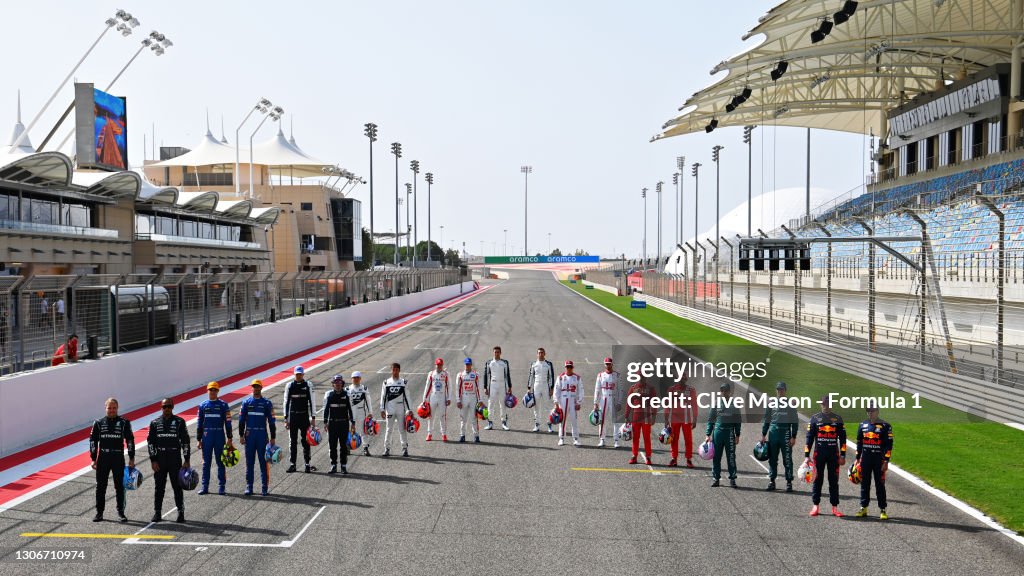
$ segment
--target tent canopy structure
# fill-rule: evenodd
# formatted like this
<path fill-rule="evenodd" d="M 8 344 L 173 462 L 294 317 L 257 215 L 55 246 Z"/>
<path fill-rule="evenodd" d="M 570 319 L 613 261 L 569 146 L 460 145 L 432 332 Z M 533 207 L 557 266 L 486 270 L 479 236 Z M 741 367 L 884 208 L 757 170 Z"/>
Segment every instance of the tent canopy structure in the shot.
<path fill-rule="evenodd" d="M 290 143 L 279 129 L 274 137 L 253 147 L 252 156 L 254 165 L 281 169 L 288 168 L 290 174 L 296 177 L 324 177 L 324 171 L 330 164 L 309 156 Z M 236 158 L 236 149 L 219 141 L 208 131 L 196 148 L 185 154 L 153 165 L 161 167 L 188 167 L 235 164 Z M 249 164 L 249 148 L 240 148 L 238 159 L 242 164 Z"/>
<path fill-rule="evenodd" d="M 65 155 L 58 152 L 24 153 L 0 153 L 0 179 L 15 182 L 45 187 L 68 187 L 71 183 L 71 177 L 73 170 L 71 160 Z"/>
<path fill-rule="evenodd" d="M 83 172 L 75 171 L 72 176 L 72 184 L 85 189 L 86 193 L 112 198 L 125 197 L 137 198 L 142 188 L 142 179 L 140 175 L 132 171 L 110 172 Z"/>
<path fill-rule="evenodd" d="M 264 207 L 260 208 L 253 208 L 250 213 L 249 217 L 254 220 L 259 224 L 264 225 L 271 225 L 275 224 L 280 214 L 280 209 L 276 207 Z"/>
<path fill-rule="evenodd" d="M 884 111 L 996 64 L 1010 62 L 1013 45 L 1023 37 L 1020 0 L 868 0 L 857 2 L 842 0 L 786 0 L 769 11 L 742 39 L 761 38 L 758 44 L 712 68 L 712 76 L 724 72 L 725 76 L 689 98 L 679 109 L 682 114 L 666 122 L 654 140 L 722 127 L 770 124 L 885 135 Z"/>

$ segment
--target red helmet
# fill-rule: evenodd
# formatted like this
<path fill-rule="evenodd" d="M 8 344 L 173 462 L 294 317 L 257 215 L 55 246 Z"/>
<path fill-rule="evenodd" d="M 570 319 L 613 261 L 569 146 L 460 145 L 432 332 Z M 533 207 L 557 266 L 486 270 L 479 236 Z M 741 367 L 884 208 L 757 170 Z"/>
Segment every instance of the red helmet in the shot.
<path fill-rule="evenodd" d="M 420 429 L 420 424 L 418 420 L 411 414 L 407 414 L 405 420 L 405 425 L 407 433 L 415 433 Z"/>
<path fill-rule="evenodd" d="M 417 415 L 421 418 L 425 419 L 430 418 L 431 414 L 431 410 L 430 405 L 428 401 L 423 401 L 417 409 Z"/>

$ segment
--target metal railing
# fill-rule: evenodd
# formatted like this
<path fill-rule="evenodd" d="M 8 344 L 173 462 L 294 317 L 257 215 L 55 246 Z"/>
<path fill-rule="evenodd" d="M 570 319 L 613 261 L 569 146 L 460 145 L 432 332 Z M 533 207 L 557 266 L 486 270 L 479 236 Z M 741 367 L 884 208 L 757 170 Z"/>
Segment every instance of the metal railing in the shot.
<path fill-rule="evenodd" d="M 327 311 L 456 284 L 465 279 L 458 268 L 419 270 L 403 269 L 357 272 L 241 273 L 133 275 L 0 276 L 0 376 L 86 358 L 97 358 L 111 354 L 289 318 Z M 74 334 L 78 341 L 77 359 L 68 352 L 67 341 Z"/>

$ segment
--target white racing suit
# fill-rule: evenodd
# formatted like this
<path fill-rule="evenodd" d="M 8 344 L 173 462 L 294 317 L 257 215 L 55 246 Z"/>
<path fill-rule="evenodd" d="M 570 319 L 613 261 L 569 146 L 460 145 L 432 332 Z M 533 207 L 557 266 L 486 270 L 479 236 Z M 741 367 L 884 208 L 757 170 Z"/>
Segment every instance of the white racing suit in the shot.
<path fill-rule="evenodd" d="M 528 380 L 528 387 L 534 395 L 535 401 L 533 412 L 536 424 L 540 424 L 542 414 L 546 416 L 553 407 L 552 397 L 555 380 L 553 364 L 547 360 L 537 360 L 531 365 Z"/>
<path fill-rule="evenodd" d="M 483 382 L 487 395 L 487 407 L 490 421 L 495 420 L 495 405 L 499 411 L 501 423 L 507 422 L 506 408 L 504 402 L 510 386 L 510 372 L 508 360 L 503 359 L 491 359 L 485 365 Z"/>
<path fill-rule="evenodd" d="M 463 404 L 459 410 L 460 416 L 460 436 L 465 436 L 466 432 L 467 422 L 471 426 L 474 436 L 479 437 L 479 425 L 475 410 L 477 404 L 480 400 L 479 379 L 478 373 L 474 371 L 467 372 L 463 370 L 457 377 L 457 381 L 456 402 Z"/>
<path fill-rule="evenodd" d="M 579 439 L 576 406 L 581 405 L 584 397 L 581 381 L 579 374 L 569 375 L 563 372 L 556 380 L 554 394 L 555 404 L 562 408 L 563 417 L 559 427 L 559 438 L 564 440 L 566 425 L 571 423 L 571 430 L 574 441 Z"/>
<path fill-rule="evenodd" d="M 367 452 L 368 452 L 372 436 L 366 434 L 363 428 L 363 424 L 367 416 L 372 416 L 376 420 L 377 416 L 371 407 L 373 406 L 369 391 L 365 385 L 361 384 L 357 385 L 353 383 L 346 388 L 349 395 L 356 429 L 362 438 L 362 444 Z"/>
<path fill-rule="evenodd" d="M 384 444 L 386 450 L 390 450 L 392 437 L 394 436 L 394 429 L 398 430 L 401 444 L 404 449 L 408 447 L 407 434 L 404 421 L 406 413 L 410 408 L 406 393 L 407 381 L 403 378 L 396 379 L 389 377 L 382 384 L 380 408 L 386 415 L 386 426 Z"/>
<path fill-rule="evenodd" d="M 610 372 L 606 370 L 599 373 L 596 379 L 594 396 L 600 415 L 598 436 L 602 441 L 610 431 L 615 442 L 619 440 L 619 432 L 615 420 L 615 409 L 618 401 L 617 388 L 619 373 L 615 371 Z"/>
<path fill-rule="evenodd" d="M 440 433 L 444 436 L 446 432 L 447 405 L 451 398 L 449 386 L 449 376 L 446 370 L 437 371 L 436 369 L 427 375 L 423 399 L 430 404 L 430 417 L 426 419 L 426 431 L 428 435 L 432 433 L 432 424 L 435 420 L 439 423 Z"/>

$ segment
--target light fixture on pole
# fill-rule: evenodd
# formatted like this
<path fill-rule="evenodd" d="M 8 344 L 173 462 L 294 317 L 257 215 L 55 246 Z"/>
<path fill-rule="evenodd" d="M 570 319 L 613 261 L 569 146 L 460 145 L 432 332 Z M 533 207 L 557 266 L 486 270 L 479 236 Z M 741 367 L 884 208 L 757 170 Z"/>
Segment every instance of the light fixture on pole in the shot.
<path fill-rule="evenodd" d="M 532 166 L 526 165 L 521 166 L 521 171 L 524 175 L 524 240 L 523 255 L 528 255 L 528 177 L 531 172 L 532 174 Z"/>
<path fill-rule="evenodd" d="M 679 171 L 672 174 L 672 181 L 675 188 L 675 200 L 676 204 L 675 215 L 674 240 L 678 244 L 679 236 L 680 216 L 679 212 L 680 202 L 680 190 L 679 185 L 680 175 Z"/>
<path fill-rule="evenodd" d="M 444 225 L 440 225 L 440 239 L 439 246 L 442 251 L 442 256 L 441 260 L 442 264 L 443 265 L 445 258 L 443 246 L 443 241 Z"/>
<path fill-rule="evenodd" d="M 29 134 L 53 101 L 85 60 L 110 29 L 114 28 L 124 36 L 130 35 L 133 29 L 140 25 L 139 21 L 129 13 L 123 10 L 117 10 L 114 16 L 105 20 L 105 28 L 97 38 L 82 56 L 30 122 L 27 128 L 12 142 L 9 151 L 13 153 L 27 139 Z"/>
<path fill-rule="evenodd" d="M 715 232 L 715 238 L 719 238 L 720 216 L 720 153 L 724 148 L 725 146 L 717 145 L 712 148 L 712 158 L 716 166 L 716 209 Z M 718 250 L 716 247 L 716 265 L 718 260 Z"/>
<path fill-rule="evenodd" d="M 156 31 L 152 31 L 149 36 L 141 41 L 140 46 L 128 61 L 102 91 L 109 93 L 114 85 L 124 73 L 144 50 L 148 48 L 157 56 L 164 54 L 167 49 L 174 44 L 164 35 Z M 42 151 L 74 108 L 74 101 L 72 101 L 39 146 L 37 151 Z M 62 149 L 75 132 L 73 128 L 56 147 L 56 151 Z"/>
<path fill-rule="evenodd" d="M 250 145 L 249 162 L 249 190 L 248 197 L 251 201 L 256 198 L 254 187 L 254 147 L 253 142 L 256 134 L 268 118 L 278 122 L 283 116 L 284 110 L 281 106 L 276 106 L 267 112 L 263 119 L 253 132 L 251 133 L 249 141 Z"/>
<path fill-rule="evenodd" d="M 429 172 L 425 174 L 425 179 L 428 185 L 428 228 L 427 232 L 428 236 L 427 251 L 427 260 L 432 261 L 431 230 L 431 189 L 434 181 L 433 174 Z"/>
<path fill-rule="evenodd" d="M 418 255 L 418 197 L 417 186 L 418 176 L 420 168 L 420 164 L 418 160 L 411 160 L 410 166 L 414 176 L 412 187 L 413 193 L 413 220 L 410 224 L 412 225 L 413 235 L 412 244 L 413 248 L 412 261 L 412 267 L 416 268 L 416 262 Z"/>
<path fill-rule="evenodd" d="M 256 104 L 243 119 L 236 130 L 236 156 L 234 180 L 235 180 L 235 190 L 236 196 L 241 195 L 240 186 L 240 131 L 243 126 L 248 120 L 254 112 L 259 112 L 263 114 L 267 114 L 273 105 L 271 101 L 261 97 Z"/>
<path fill-rule="evenodd" d="M 370 227 L 371 249 L 371 268 L 376 265 L 375 237 L 374 236 L 374 187 L 373 164 L 373 144 L 377 139 L 378 126 L 373 123 L 366 123 L 364 126 L 364 134 L 369 138 L 369 180 L 370 192 L 369 196 L 370 200 Z"/>
<path fill-rule="evenodd" d="M 504 236 L 503 245 L 503 256 L 508 256 L 508 231 L 507 229 L 503 229 Z"/>
<path fill-rule="evenodd" d="M 397 266 L 399 262 L 398 258 L 399 244 L 399 199 L 399 160 L 402 155 L 402 144 L 394 141 L 391 145 L 391 152 L 395 157 L 395 196 L 396 200 L 395 219 L 395 247 L 394 264 Z"/>
<path fill-rule="evenodd" d="M 399 251 L 400 245 L 400 238 L 401 234 L 398 232 L 398 228 L 396 227 L 395 241 L 396 245 L 396 255 Z M 405 204 L 405 198 L 399 197 L 397 201 L 397 205 L 399 208 Z M 396 221 L 396 224 L 400 225 L 400 221 Z M 401 258 L 398 259 L 401 261 Z"/>
<path fill-rule="evenodd" d="M 547 244 L 548 251 L 547 249 L 549 256 L 551 253 L 551 247 L 550 249 L 551 243 L 551 232 L 549 232 L 547 233 L 548 239 L 548 246 Z"/>
<path fill-rule="evenodd" d="M 786 72 L 788 69 L 788 62 L 784 60 L 780 60 L 773 69 L 770 74 L 771 80 L 774 82 L 778 81 Z"/>

